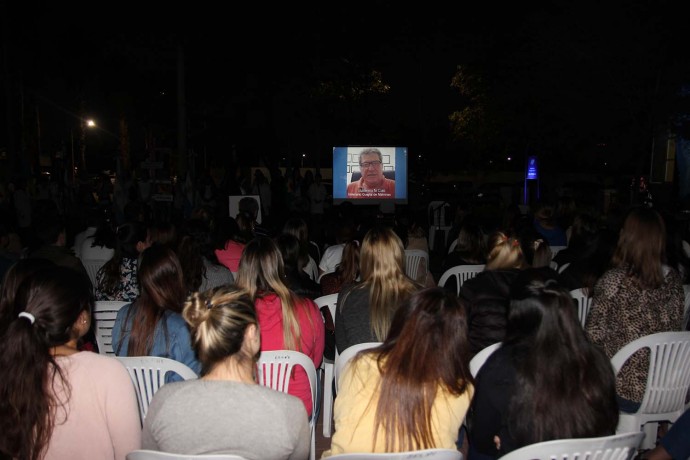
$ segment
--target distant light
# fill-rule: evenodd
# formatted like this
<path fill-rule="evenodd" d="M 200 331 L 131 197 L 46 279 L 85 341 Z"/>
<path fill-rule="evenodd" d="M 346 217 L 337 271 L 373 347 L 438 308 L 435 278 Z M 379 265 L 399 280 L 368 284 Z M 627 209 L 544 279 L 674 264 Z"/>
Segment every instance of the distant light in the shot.
<path fill-rule="evenodd" d="M 489 164 L 493 164 L 493 160 L 491 160 L 490 159 Z"/>
<path fill-rule="evenodd" d="M 302 156 L 304 159 L 306 157 L 306 153 L 303 153 Z"/>
<path fill-rule="evenodd" d="M 511 161 L 513 159 L 511 157 L 507 157 L 507 161 Z"/>
<path fill-rule="evenodd" d="M 166 94 L 166 92 L 165 91 L 161 91 L 160 94 L 161 96 L 165 96 Z"/>
<path fill-rule="evenodd" d="M 606 163 L 605 161 L 604 166 L 607 166 L 607 162 Z"/>
<path fill-rule="evenodd" d="M 95 121 L 93 119 L 90 119 L 86 120 L 86 125 L 89 127 L 95 127 L 96 125 Z"/>
<path fill-rule="evenodd" d="M 418 158 L 421 159 L 422 157 L 421 153 L 419 156 L 418 154 Z"/>

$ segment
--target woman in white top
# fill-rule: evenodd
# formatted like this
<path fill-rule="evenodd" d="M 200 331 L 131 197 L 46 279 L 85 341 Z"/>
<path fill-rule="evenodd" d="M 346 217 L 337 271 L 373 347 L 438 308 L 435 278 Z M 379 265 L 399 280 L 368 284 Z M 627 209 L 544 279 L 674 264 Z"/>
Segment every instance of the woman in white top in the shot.
<path fill-rule="evenodd" d="M 125 368 L 114 359 L 87 351 L 78 352 L 77 343 L 90 327 L 93 299 L 89 280 L 69 268 L 51 267 L 39 270 L 20 284 L 14 303 L 14 316 L 0 342 L 3 352 L 0 356 L 0 457 L 28 459 L 125 459 L 127 453 L 140 447 L 141 434 L 136 398 L 131 380 Z"/>

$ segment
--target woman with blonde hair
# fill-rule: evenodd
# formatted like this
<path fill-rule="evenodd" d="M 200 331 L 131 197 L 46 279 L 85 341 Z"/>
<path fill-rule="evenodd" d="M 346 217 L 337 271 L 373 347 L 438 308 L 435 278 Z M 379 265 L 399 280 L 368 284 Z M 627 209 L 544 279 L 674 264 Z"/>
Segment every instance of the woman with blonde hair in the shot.
<path fill-rule="evenodd" d="M 147 413 L 142 436 L 143 448 L 186 455 L 219 454 L 236 454 L 248 459 L 305 459 L 309 453 L 310 432 L 304 406 L 298 398 L 257 385 L 253 377 L 254 367 L 260 353 L 260 328 L 252 300 L 246 291 L 228 286 L 223 286 L 201 293 L 194 293 L 184 305 L 183 317 L 191 329 L 194 348 L 202 365 L 201 379 L 164 385 L 155 395 Z"/>
<path fill-rule="evenodd" d="M 402 242 L 392 229 L 385 227 L 375 227 L 368 231 L 363 240 L 360 255 L 360 270 L 361 282 L 343 288 L 339 294 L 336 309 L 335 327 L 336 347 L 340 353 L 352 345 L 368 342 L 382 342 L 388 334 L 392 318 L 398 305 L 422 287 L 405 275 L 404 267 L 404 251 Z"/>
<path fill-rule="evenodd" d="M 592 305 L 586 323 L 586 331 L 592 341 L 602 347 L 609 359 L 625 345 L 640 337 L 659 332 L 682 330 L 684 303 L 684 292 L 678 272 L 666 264 L 666 231 L 664 221 L 657 212 L 648 207 L 634 208 L 625 219 L 612 260 L 612 268 L 605 272 L 595 285 L 592 298 Z M 625 412 L 636 412 L 640 405 L 646 385 L 649 358 L 647 352 L 637 352 L 629 359 L 618 374 L 616 387 L 620 409 Z"/>
<path fill-rule="evenodd" d="M 334 405 L 335 433 L 332 438 L 331 449 L 324 456 L 354 452 L 396 452 L 437 448 L 455 449 L 458 432 L 469 406 L 473 391 L 473 384 L 469 366 L 466 313 L 455 295 L 440 288 L 430 288 L 414 293 L 400 304 L 392 319 L 388 335 L 380 346 L 358 353 L 345 369 L 340 382 L 340 389 Z"/>
<path fill-rule="evenodd" d="M 317 368 L 321 365 L 325 343 L 325 336 L 323 319 L 317 306 L 312 300 L 300 297 L 290 290 L 284 282 L 285 276 L 284 266 L 280 250 L 272 239 L 265 237 L 257 237 L 248 243 L 241 257 L 236 284 L 247 291 L 254 303 L 262 333 L 261 351 L 280 350 L 294 350 L 309 356 Z M 298 368 L 289 387 L 289 393 L 298 397 L 302 400 L 309 416 L 313 413 L 310 385 L 304 369 Z"/>
<path fill-rule="evenodd" d="M 458 296 L 468 312 L 470 350 L 473 355 L 488 346 L 504 339 L 507 317 L 507 313 L 510 300 L 510 285 L 521 270 L 528 267 L 518 239 L 499 231 L 490 235 L 488 244 L 489 250 L 484 271 L 463 283 Z"/>

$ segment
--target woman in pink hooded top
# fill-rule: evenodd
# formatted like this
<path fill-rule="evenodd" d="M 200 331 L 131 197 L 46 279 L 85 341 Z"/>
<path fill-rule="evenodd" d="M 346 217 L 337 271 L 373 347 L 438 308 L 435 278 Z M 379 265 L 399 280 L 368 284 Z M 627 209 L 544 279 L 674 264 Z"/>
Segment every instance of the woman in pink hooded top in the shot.
<path fill-rule="evenodd" d="M 258 237 L 247 244 L 241 258 L 236 284 L 248 291 L 254 302 L 261 332 L 261 351 L 282 350 L 295 350 L 309 356 L 317 369 L 321 364 L 325 343 L 324 323 L 319 309 L 312 300 L 299 297 L 284 284 L 284 268 L 280 250 L 270 238 Z M 295 370 L 294 380 L 289 385 L 289 393 L 302 399 L 308 414 L 312 415 L 311 391 L 307 375 L 301 367 Z"/>

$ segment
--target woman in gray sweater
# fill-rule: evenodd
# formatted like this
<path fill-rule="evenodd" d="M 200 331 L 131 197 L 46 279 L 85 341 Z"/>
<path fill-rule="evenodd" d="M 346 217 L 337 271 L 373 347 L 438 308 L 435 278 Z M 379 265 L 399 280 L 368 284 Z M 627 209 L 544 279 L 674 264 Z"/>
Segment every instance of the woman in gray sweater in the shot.
<path fill-rule="evenodd" d="M 256 384 L 253 377 L 254 367 L 260 352 L 260 334 L 254 306 L 246 291 L 231 287 L 220 287 L 204 293 L 194 293 L 184 306 L 183 316 L 192 331 L 193 344 L 202 365 L 201 379 L 166 384 L 156 394 L 149 408 L 143 430 L 143 448 L 187 455 L 212 454 L 234 454 L 250 460 L 282 460 L 305 459 L 309 456 L 310 434 L 307 415 L 301 400 L 293 396 Z"/>

